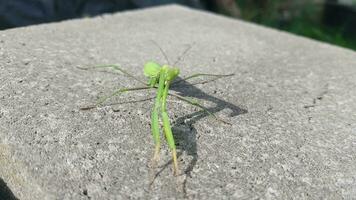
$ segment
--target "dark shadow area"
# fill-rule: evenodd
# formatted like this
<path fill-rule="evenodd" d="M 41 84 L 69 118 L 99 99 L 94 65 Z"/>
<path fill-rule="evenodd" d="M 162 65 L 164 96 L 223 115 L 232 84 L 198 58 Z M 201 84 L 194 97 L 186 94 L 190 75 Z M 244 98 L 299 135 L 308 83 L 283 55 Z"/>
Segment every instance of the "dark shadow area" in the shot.
<path fill-rule="evenodd" d="M 18 200 L 7 185 L 1 177 L 0 180 L 0 200 Z"/>
<path fill-rule="evenodd" d="M 349 6 L 337 3 L 339 2 L 335 0 L 326 0 L 324 7 L 323 19 L 323 23 L 331 28 L 338 30 L 339 30 L 345 35 L 352 38 L 352 37 L 356 39 L 355 37 L 356 33 L 356 3 L 355 1 L 355 6 Z"/>
<path fill-rule="evenodd" d="M 127 0 L 106 0 L 104 1 L 92 0 L 18 0 L 0 0 L 0 30 L 17 27 L 43 23 L 54 22 L 77 18 L 91 17 L 107 13 L 113 13 L 128 10 L 137 9 L 161 5 L 171 4 L 174 3 L 188 6 L 200 9 L 204 8 L 204 4 L 200 1 L 180 0 L 155 0 L 149 1 Z"/>
<path fill-rule="evenodd" d="M 198 160 L 197 145 L 197 131 L 194 125 L 196 122 L 205 117 L 209 117 L 209 114 L 205 110 L 201 110 L 196 112 L 180 117 L 172 122 L 172 129 L 178 151 L 178 159 L 184 151 L 193 158 L 188 165 L 188 166 L 183 172 L 188 176 L 185 180 L 183 184 L 183 190 L 186 195 L 186 188 L 187 178 L 191 177 L 191 173 L 195 166 Z M 190 83 L 181 79 L 179 76 L 177 79 L 177 85 L 172 85 L 171 89 L 181 95 L 185 97 L 191 97 L 211 102 L 216 105 L 211 107 L 207 107 L 207 110 L 212 113 L 216 113 L 226 108 L 230 110 L 231 112 L 229 116 L 232 117 L 247 113 L 248 111 L 233 104 L 215 97 L 204 92 Z M 216 120 L 213 117 L 212 120 Z M 166 168 L 168 165 L 165 165 Z M 228 79 L 229 77 L 225 78 Z"/>

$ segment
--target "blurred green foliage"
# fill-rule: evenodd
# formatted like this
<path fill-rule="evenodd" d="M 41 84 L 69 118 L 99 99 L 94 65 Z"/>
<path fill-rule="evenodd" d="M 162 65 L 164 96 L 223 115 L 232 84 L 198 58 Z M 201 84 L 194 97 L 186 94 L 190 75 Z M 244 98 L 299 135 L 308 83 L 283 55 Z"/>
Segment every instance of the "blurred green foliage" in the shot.
<path fill-rule="evenodd" d="M 242 19 L 289 32 L 299 35 L 330 43 L 352 49 L 356 50 L 356 36 L 349 35 L 345 34 L 345 24 L 336 27 L 332 27 L 325 24 L 325 20 L 323 20 L 325 4 L 322 1 L 310 0 L 241 0 L 236 0 L 236 4 L 240 9 L 240 13 Z M 345 19 L 337 19 L 346 21 Z"/>

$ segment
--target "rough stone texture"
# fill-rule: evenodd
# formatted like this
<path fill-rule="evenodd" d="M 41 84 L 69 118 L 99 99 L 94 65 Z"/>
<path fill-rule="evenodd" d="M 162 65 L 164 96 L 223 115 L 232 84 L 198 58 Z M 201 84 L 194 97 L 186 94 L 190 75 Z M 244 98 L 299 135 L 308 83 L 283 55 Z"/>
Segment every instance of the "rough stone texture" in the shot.
<path fill-rule="evenodd" d="M 231 199 L 356 199 L 356 53 L 352 51 L 232 19 L 176 6 L 162 7 L 80 20 L 14 29 L 0 32 L 0 178 L 1 195 L 14 199 L 127 199 L 156 198 Z M 148 59 L 164 63 L 164 57 L 152 40 L 156 41 L 164 50 L 172 63 L 190 44 L 194 46 L 179 64 L 182 76 L 200 72 L 221 74 L 234 72 L 235 76 L 200 85 L 185 83 L 172 89 L 185 95 L 201 98 L 205 106 L 233 125 L 221 123 L 192 106 L 173 98 L 169 98 L 169 110 L 180 155 L 179 162 L 182 173 L 177 179 L 173 177 L 169 151 L 166 145 L 162 147 L 160 166 L 155 172 L 160 172 L 151 189 L 148 187 L 151 174 L 149 165 L 153 150 L 150 128 L 149 112 L 153 100 L 131 103 L 126 101 L 139 100 L 154 96 L 154 91 L 136 91 L 112 99 L 106 104 L 116 104 L 86 111 L 78 110 L 83 106 L 92 104 L 98 97 L 109 94 L 119 87 L 133 87 L 140 84 L 123 75 L 101 70 L 82 70 L 78 68 L 100 64 L 116 63 L 143 79 L 142 66 Z"/>

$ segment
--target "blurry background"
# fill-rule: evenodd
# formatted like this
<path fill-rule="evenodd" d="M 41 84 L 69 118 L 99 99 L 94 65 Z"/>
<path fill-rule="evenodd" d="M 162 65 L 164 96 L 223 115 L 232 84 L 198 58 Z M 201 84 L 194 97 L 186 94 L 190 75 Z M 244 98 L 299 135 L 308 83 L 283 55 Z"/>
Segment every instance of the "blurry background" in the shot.
<path fill-rule="evenodd" d="M 135 9 L 172 3 L 180 4 L 199 9 L 206 10 L 237 18 L 290 32 L 330 43 L 352 49 L 356 50 L 356 0 L 0 0 L 0 30 L 34 24 L 65 20 L 73 18 L 88 17 L 99 15 L 105 13 L 111 13 L 124 10 Z"/>

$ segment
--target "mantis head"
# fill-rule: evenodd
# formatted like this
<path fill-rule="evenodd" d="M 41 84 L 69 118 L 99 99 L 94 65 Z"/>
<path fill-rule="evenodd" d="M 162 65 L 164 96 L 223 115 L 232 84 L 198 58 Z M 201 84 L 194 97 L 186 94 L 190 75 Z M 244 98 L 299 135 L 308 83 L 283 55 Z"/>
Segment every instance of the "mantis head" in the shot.
<path fill-rule="evenodd" d="M 154 86 L 158 83 L 159 77 L 160 72 L 162 67 L 158 64 L 154 62 L 148 61 L 144 66 L 144 75 L 150 78 L 149 83 L 149 85 L 153 87 Z"/>
<path fill-rule="evenodd" d="M 180 71 L 178 68 L 174 67 L 173 67 L 171 68 L 170 68 L 168 72 L 167 79 L 168 80 L 170 81 L 173 80 L 179 75 Z"/>
<path fill-rule="evenodd" d="M 178 68 L 169 66 L 168 65 L 164 65 L 162 68 L 162 70 L 165 74 L 166 72 L 166 79 L 167 81 L 171 81 L 175 79 L 179 74 L 179 72 L 180 72 Z"/>
<path fill-rule="evenodd" d="M 167 81 L 171 81 L 175 79 L 178 75 L 179 73 L 179 69 L 175 67 L 172 67 L 168 65 L 163 65 L 162 68 L 159 64 L 149 61 L 151 62 L 147 62 L 144 66 L 144 75 L 150 78 L 149 83 L 150 86 L 154 86 L 158 83 L 159 79 L 160 73 L 165 73 L 165 78 Z"/>
<path fill-rule="evenodd" d="M 159 77 L 159 74 L 162 67 L 158 64 L 154 62 L 148 61 L 150 62 L 147 62 L 144 66 L 144 75 L 150 78 L 154 78 Z"/>

